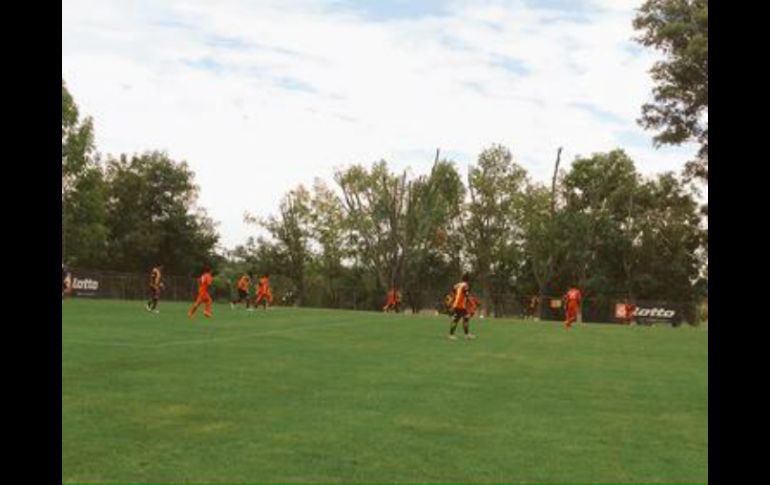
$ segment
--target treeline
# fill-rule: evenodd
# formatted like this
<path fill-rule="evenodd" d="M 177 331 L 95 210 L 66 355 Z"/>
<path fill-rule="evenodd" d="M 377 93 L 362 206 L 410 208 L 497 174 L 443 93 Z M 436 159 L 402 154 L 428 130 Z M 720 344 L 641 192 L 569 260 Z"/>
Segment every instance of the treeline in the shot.
<path fill-rule="evenodd" d="M 142 154 L 111 156 L 103 160 L 94 145 L 93 123 L 89 117 L 82 118 L 75 103 L 62 80 L 62 258 L 65 263 L 75 266 L 126 271 L 148 271 L 153 264 L 164 263 L 168 274 L 188 275 L 198 270 L 204 261 L 221 261 L 214 249 L 219 237 L 212 221 L 196 203 L 198 191 L 193 172 L 186 163 L 173 161 L 163 152 L 149 151 Z"/>
<path fill-rule="evenodd" d="M 474 288 L 494 314 L 517 295 L 559 295 L 570 285 L 578 285 L 589 298 L 631 297 L 639 299 L 693 302 L 705 297 L 707 276 L 707 238 L 695 188 L 672 172 L 644 178 L 622 149 L 576 159 L 546 184 L 533 180 L 505 146 L 493 145 L 482 152 L 463 178 L 455 162 L 437 157 L 429 173 L 418 176 L 394 172 L 385 161 L 339 169 L 330 183 L 317 178 L 312 187 L 298 186 L 283 196 L 277 213 L 265 219 L 248 216 L 246 222 L 265 229 L 270 236 L 250 240 L 225 255 L 216 251 L 218 236 L 214 223 L 196 203 L 198 190 L 190 167 L 159 152 L 103 158 L 94 149 L 92 120 L 83 118 L 62 82 L 62 246 L 67 264 L 103 269 L 142 272 L 158 262 L 165 265 L 167 274 L 191 275 L 207 262 L 221 275 L 217 285 L 222 295 L 242 271 L 270 272 L 279 301 L 314 306 L 380 308 L 387 288 L 395 286 L 402 290 L 405 304 L 415 309 L 430 307 L 466 270 L 472 271 Z"/>
<path fill-rule="evenodd" d="M 507 148 L 496 145 L 484 150 L 463 178 L 453 161 L 437 159 L 429 174 L 416 177 L 392 171 L 384 160 L 369 166 L 355 165 L 337 171 L 332 185 L 318 179 L 310 189 L 300 185 L 283 196 L 278 213 L 266 219 L 248 218 L 249 222 L 265 228 L 272 237 L 251 240 L 233 252 L 231 265 L 242 269 L 253 268 L 282 276 L 285 288 L 300 305 L 337 306 L 355 292 L 358 307 L 380 308 L 387 288 L 400 287 L 406 304 L 416 310 L 428 307 L 468 269 L 473 274 L 474 286 L 493 313 L 500 313 L 508 300 L 524 295 L 561 295 L 569 285 L 578 285 L 589 298 L 624 298 L 693 302 L 703 297 L 706 290 L 706 237 L 695 189 L 671 172 L 644 178 L 636 169 L 633 161 L 621 150 L 576 159 L 568 169 L 557 172 L 551 185 L 533 181 Z"/>

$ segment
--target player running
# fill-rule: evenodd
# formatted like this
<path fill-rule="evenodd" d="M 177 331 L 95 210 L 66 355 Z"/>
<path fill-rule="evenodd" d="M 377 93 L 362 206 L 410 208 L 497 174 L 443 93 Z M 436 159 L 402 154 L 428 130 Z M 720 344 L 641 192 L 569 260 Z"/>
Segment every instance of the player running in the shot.
<path fill-rule="evenodd" d="M 269 286 L 269 274 L 265 273 L 259 280 L 259 284 L 256 295 L 255 303 L 255 307 L 258 307 L 261 303 L 266 311 L 268 304 L 272 305 L 272 299 L 273 301 L 272 293 Z"/>
<path fill-rule="evenodd" d="M 386 303 L 383 308 L 383 312 L 394 311 L 398 312 L 399 307 L 401 299 L 400 292 L 394 287 L 387 292 L 386 299 Z"/>
<path fill-rule="evenodd" d="M 199 305 L 203 303 L 205 305 L 203 313 L 206 318 L 210 318 L 212 315 L 212 300 L 208 292 L 209 287 L 213 281 L 213 277 L 210 269 L 208 266 L 204 266 L 201 276 L 198 279 L 198 294 L 195 302 L 188 312 L 188 318 L 193 319 Z"/>
<path fill-rule="evenodd" d="M 234 309 L 236 305 L 241 303 L 245 303 L 246 309 L 250 310 L 251 303 L 248 298 L 248 293 L 251 286 L 251 282 L 254 274 L 250 272 L 250 273 L 242 275 L 242 277 L 238 280 L 237 287 L 238 296 L 237 299 L 231 302 L 231 308 Z"/>
<path fill-rule="evenodd" d="M 162 265 L 158 265 L 153 267 L 150 273 L 148 286 L 150 298 L 145 307 L 148 312 L 159 313 L 157 306 L 159 300 L 160 292 L 163 286 L 161 278 Z"/>

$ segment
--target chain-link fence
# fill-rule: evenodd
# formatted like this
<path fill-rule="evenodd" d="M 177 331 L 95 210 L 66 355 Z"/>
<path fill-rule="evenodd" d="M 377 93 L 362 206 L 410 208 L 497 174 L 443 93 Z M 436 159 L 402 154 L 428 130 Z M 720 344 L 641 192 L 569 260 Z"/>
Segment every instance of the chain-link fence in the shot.
<path fill-rule="evenodd" d="M 149 295 L 149 272 L 145 274 L 130 273 L 72 268 L 70 272 L 72 296 L 78 297 L 133 300 L 147 299 Z M 163 300 L 182 301 L 190 301 L 196 294 L 195 278 L 171 275 L 162 275 L 163 288 L 160 295 Z"/>
<path fill-rule="evenodd" d="M 583 300 L 580 313 L 582 321 L 594 323 L 625 323 L 629 321 L 641 324 L 662 323 L 677 325 L 684 323 L 696 324 L 708 319 L 702 302 L 677 302 L 654 300 L 634 300 L 635 312 L 629 320 L 624 315 L 626 299 L 615 297 L 588 297 Z M 143 274 L 73 268 L 71 272 L 72 296 L 79 297 L 141 300 L 149 298 L 149 273 Z M 565 311 L 561 297 L 552 295 L 536 296 L 511 293 L 497 293 L 487 296 L 482 292 L 475 294 L 482 300 L 478 313 L 486 317 L 526 319 L 549 321 L 564 321 Z M 305 286 L 302 306 L 377 311 L 382 309 L 385 303 L 385 289 L 355 285 L 314 282 Z M 445 300 L 449 289 L 416 288 L 403 290 L 399 312 L 439 314 L 446 311 Z M 163 275 L 162 301 L 193 301 L 197 291 L 196 279 L 191 276 Z M 287 278 L 277 275 L 271 278 L 274 304 L 284 306 L 297 305 L 299 300 L 296 289 Z M 232 301 L 236 293 L 235 282 L 219 275 L 210 289 L 211 298 L 220 303 Z M 249 298 L 255 296 L 253 287 Z"/>

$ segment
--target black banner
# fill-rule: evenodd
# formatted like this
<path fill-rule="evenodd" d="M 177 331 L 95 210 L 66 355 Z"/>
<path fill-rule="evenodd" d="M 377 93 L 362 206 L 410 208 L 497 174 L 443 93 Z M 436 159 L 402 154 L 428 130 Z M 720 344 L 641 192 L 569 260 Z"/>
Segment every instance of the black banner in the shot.
<path fill-rule="evenodd" d="M 616 321 L 623 322 L 632 322 L 642 324 L 665 323 L 675 325 L 679 325 L 683 319 L 683 310 L 681 305 L 664 302 L 635 302 L 633 305 L 633 311 L 631 316 L 627 315 L 627 311 L 625 302 L 619 301 L 615 304 L 614 316 Z"/>
<path fill-rule="evenodd" d="M 73 271 L 71 274 L 71 294 L 77 296 L 93 297 L 98 296 L 101 284 L 102 277 L 100 273 L 94 272 Z"/>

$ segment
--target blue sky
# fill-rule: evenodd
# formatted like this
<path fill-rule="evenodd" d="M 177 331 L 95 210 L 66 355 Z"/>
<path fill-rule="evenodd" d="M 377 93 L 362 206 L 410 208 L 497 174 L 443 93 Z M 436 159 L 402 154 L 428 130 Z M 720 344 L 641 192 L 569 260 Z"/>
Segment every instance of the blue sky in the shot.
<path fill-rule="evenodd" d="M 564 160 L 621 147 L 629 153 L 645 175 L 679 168 L 696 152 L 693 146 L 656 149 L 636 121 L 652 87 L 648 72 L 657 55 L 633 43 L 632 19 L 636 2 L 621 0 L 430 0 L 414 1 L 292 0 L 176 0 L 128 2 L 113 0 L 62 0 L 62 74 L 83 112 L 94 116 L 97 146 L 104 154 L 162 149 L 178 160 L 186 160 L 196 172 L 201 189 L 200 202 L 219 223 L 224 245 L 231 248 L 256 232 L 242 222 L 245 210 L 264 217 L 274 212 L 282 195 L 297 184 L 311 185 L 316 175 L 331 184 L 334 168 L 385 159 L 396 169 L 410 168 L 413 174 L 428 172 L 437 147 L 464 172 L 483 148 L 497 142 L 509 147 L 534 180 L 548 181 L 557 147 L 564 147 Z"/>

